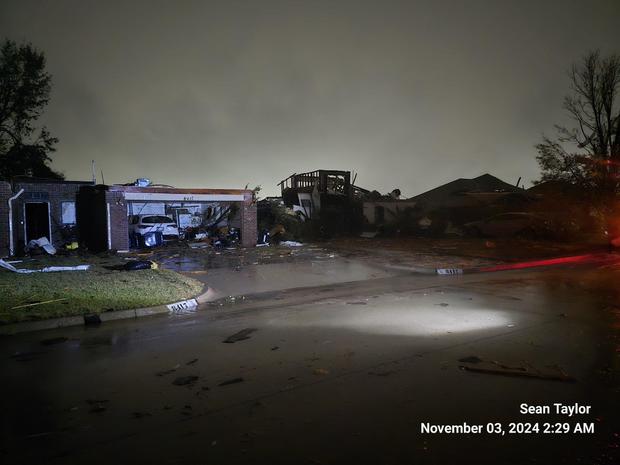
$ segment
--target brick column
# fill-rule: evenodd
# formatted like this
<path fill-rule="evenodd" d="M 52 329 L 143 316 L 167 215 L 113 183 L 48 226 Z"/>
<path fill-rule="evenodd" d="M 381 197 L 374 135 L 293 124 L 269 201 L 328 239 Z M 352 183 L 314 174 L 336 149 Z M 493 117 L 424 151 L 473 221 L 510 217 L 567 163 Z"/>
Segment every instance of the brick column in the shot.
<path fill-rule="evenodd" d="M 256 246 L 257 238 L 257 207 L 253 200 L 253 196 L 252 192 L 244 193 L 244 200 L 241 206 L 241 231 L 242 245 L 245 247 L 252 247 Z"/>
<path fill-rule="evenodd" d="M 107 215 L 107 209 L 109 204 L 109 223 L 108 227 L 110 232 L 110 248 L 113 250 L 129 250 L 128 221 L 126 201 L 122 192 L 106 192 L 105 198 L 106 202 L 106 217 Z"/>

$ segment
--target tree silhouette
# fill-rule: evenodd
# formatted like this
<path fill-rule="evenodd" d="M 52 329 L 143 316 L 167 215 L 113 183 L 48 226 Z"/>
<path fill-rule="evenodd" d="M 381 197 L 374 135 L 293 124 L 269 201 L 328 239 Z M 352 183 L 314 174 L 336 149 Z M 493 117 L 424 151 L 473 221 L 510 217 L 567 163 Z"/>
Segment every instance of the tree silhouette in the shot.
<path fill-rule="evenodd" d="M 6 39 L 0 48 L 0 177 L 5 180 L 18 175 L 30 175 L 49 178 L 62 179 L 62 175 L 48 167 L 51 160 L 49 156 L 58 140 L 50 135 L 49 131 L 44 127 L 37 127 L 36 123 L 49 101 L 51 86 L 51 76 L 45 70 L 46 63 L 44 54 L 29 44 L 18 45 L 16 42 Z"/>

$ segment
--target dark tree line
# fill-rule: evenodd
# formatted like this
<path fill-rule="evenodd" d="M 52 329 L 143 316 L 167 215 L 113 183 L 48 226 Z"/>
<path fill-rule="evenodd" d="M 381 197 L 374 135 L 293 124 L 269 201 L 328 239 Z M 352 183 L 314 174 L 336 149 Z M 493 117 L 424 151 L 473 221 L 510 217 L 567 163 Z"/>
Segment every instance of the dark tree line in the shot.
<path fill-rule="evenodd" d="M 30 44 L 19 44 L 10 40 L 5 40 L 0 47 L 0 179 L 8 179 L 20 175 L 31 175 L 37 177 L 61 179 L 62 175 L 48 166 L 51 161 L 50 155 L 58 141 L 44 126 L 39 127 L 37 123 L 49 101 L 51 88 L 51 75 L 45 70 L 46 62 L 44 54 L 36 49 Z"/>

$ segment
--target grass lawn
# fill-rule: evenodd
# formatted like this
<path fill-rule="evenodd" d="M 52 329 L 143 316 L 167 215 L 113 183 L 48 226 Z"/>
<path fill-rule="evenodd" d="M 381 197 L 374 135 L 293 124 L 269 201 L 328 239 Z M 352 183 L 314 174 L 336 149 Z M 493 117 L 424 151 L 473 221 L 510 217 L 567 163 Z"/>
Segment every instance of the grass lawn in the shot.
<path fill-rule="evenodd" d="M 159 269 L 153 270 L 123 271 L 111 270 L 104 267 L 122 264 L 127 261 L 114 256 L 104 257 L 92 255 L 81 256 L 44 256 L 14 264 L 15 268 L 27 268 L 36 269 L 48 266 L 69 266 L 83 264 L 92 265 L 88 271 L 75 271 L 43 273 L 19 274 L 0 268 L 0 324 L 37 320 L 65 316 L 72 316 L 118 310 L 146 307 L 170 303 L 193 297 L 201 292 L 203 286 L 200 282 L 172 271 Z M 64 299 L 53 302 L 19 308 L 14 307 L 57 299 Z"/>

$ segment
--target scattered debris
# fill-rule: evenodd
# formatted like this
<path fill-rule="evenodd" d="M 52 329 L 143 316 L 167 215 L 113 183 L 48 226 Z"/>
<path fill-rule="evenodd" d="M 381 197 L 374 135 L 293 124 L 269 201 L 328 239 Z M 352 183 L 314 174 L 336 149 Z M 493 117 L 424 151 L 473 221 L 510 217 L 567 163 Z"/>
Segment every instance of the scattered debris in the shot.
<path fill-rule="evenodd" d="M 459 362 L 474 364 L 477 366 L 467 365 L 461 365 L 458 367 L 462 370 L 475 372 L 479 373 L 521 377 L 534 378 L 553 381 L 576 382 L 576 379 L 568 375 L 559 367 L 550 367 L 546 370 L 540 370 L 529 365 L 525 366 L 512 366 L 501 363 L 497 361 L 489 361 L 473 356 L 460 359 Z"/>
<path fill-rule="evenodd" d="M 379 231 L 376 231 L 372 232 L 362 232 L 360 235 L 361 238 L 374 238 L 377 236 L 378 232 Z"/>
<path fill-rule="evenodd" d="M 46 339 L 41 341 L 41 344 L 46 346 L 58 344 L 66 342 L 69 339 L 66 337 L 54 337 L 56 338 L 52 338 Z"/>
<path fill-rule="evenodd" d="M 178 377 L 171 383 L 174 385 L 181 386 L 190 385 L 196 382 L 199 378 L 198 376 L 190 375 L 191 376 L 186 376 Z"/>
<path fill-rule="evenodd" d="M 51 303 L 68 300 L 67 298 L 61 298 L 57 299 L 53 299 L 45 301 L 39 302 L 35 302 L 12 307 L 11 310 L 28 307 L 36 306 Z"/>
<path fill-rule="evenodd" d="M 56 249 L 49 241 L 46 236 L 41 238 L 34 240 L 29 241 L 26 247 L 27 251 L 39 249 L 43 249 L 47 253 L 51 255 L 56 254 Z"/>
<path fill-rule="evenodd" d="M 27 274 L 41 272 L 51 272 L 74 271 L 85 271 L 89 269 L 90 265 L 64 266 L 53 266 L 47 267 L 40 269 L 17 269 L 12 265 L 1 259 L 0 260 L 0 267 L 4 268 L 10 271 L 23 274 Z"/>
<path fill-rule="evenodd" d="M 150 269 L 157 269 L 158 267 L 157 263 L 147 260 L 131 260 L 122 265 L 122 269 L 126 271 L 132 271 Z"/>
<path fill-rule="evenodd" d="M 329 373 L 329 371 L 327 369 L 321 368 L 317 368 L 313 370 L 313 374 L 322 376 L 330 374 Z"/>
<path fill-rule="evenodd" d="M 244 382 L 244 378 L 240 377 L 236 378 L 232 378 L 234 379 L 227 380 L 217 385 L 220 386 L 225 386 L 239 383 Z"/>
<path fill-rule="evenodd" d="M 233 343 L 244 340 L 248 339 L 251 337 L 249 335 L 254 332 L 257 331 L 257 328 L 246 328 L 226 338 L 223 342 L 224 343 Z"/>
<path fill-rule="evenodd" d="M 293 241 L 283 241 L 279 243 L 280 245 L 290 247 L 298 247 L 303 246 L 303 244 L 299 242 Z"/>

